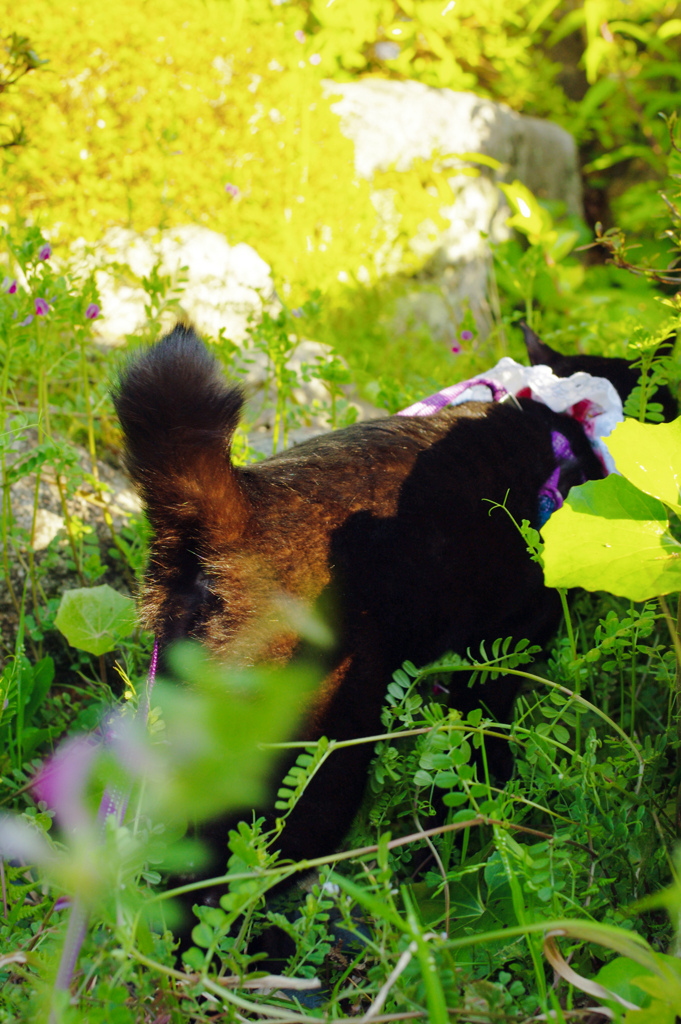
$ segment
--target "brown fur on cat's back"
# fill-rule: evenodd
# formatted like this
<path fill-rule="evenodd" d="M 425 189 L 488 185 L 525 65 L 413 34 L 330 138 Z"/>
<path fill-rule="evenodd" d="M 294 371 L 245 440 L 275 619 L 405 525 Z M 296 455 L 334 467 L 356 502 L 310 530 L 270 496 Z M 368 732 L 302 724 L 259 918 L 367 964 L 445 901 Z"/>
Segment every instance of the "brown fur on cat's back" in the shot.
<path fill-rule="evenodd" d="M 178 637 L 195 636 L 219 654 L 243 663 L 290 658 L 298 642 L 284 608 L 287 598 L 312 606 L 325 594 L 335 608 L 336 650 L 328 671 L 367 674 L 372 660 L 379 675 L 376 694 L 383 695 L 391 673 L 406 657 L 423 663 L 488 638 L 514 633 L 534 639 L 552 599 L 510 518 L 500 511 L 492 518 L 485 502 L 505 502 L 515 521 L 536 520 L 538 492 L 555 468 L 550 431 L 556 423 L 571 436 L 575 455 L 591 477 L 602 472 L 579 425 L 532 401 L 515 408 L 482 401 L 445 409 L 430 417 L 392 417 L 339 430 L 244 469 L 231 464 L 230 445 L 243 402 L 239 388 L 225 382 L 216 360 L 190 330 L 178 327 L 158 344 L 134 358 L 123 371 L 114 398 L 126 439 L 127 466 L 141 493 L 154 533 L 142 601 L 144 624 L 155 632 L 162 648 Z M 377 719 L 382 698 L 373 694 L 370 718 Z M 325 722 L 333 736 L 344 723 L 339 719 Z"/>
<path fill-rule="evenodd" d="M 277 607 L 286 596 L 312 603 L 330 582 L 330 537 L 353 515 L 364 510 L 382 518 L 395 515 L 401 488 L 419 454 L 448 433 L 454 420 L 484 415 L 481 403 L 446 410 L 429 419 L 392 418 L 358 426 L 314 440 L 246 469 L 232 466 L 228 450 L 242 404 L 239 388 L 226 386 L 211 355 L 190 333 L 180 329 L 130 365 L 114 397 L 127 440 L 127 466 L 142 495 L 154 532 L 142 602 L 144 624 L 155 632 L 162 644 L 184 634 L 198 637 L 216 652 L 243 663 L 289 658 L 297 641 Z M 192 402 L 193 395 L 205 397 L 206 401 Z"/>

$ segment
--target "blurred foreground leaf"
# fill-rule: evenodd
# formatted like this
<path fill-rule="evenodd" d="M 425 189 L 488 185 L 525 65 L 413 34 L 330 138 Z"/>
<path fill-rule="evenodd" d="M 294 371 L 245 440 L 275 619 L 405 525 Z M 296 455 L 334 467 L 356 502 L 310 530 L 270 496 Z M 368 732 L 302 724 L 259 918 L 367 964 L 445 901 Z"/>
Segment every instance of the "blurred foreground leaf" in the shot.
<path fill-rule="evenodd" d="M 200 820 L 229 810 L 255 806 L 264 797 L 265 785 L 271 770 L 272 753 L 262 748 L 264 744 L 290 739 L 306 705 L 306 697 L 320 676 L 320 670 L 308 664 L 297 664 L 240 669 L 213 662 L 198 644 L 184 643 L 172 649 L 169 656 L 173 668 L 184 685 L 160 681 L 153 691 L 153 704 L 162 716 L 162 743 L 141 744 L 144 757 L 139 763 L 144 779 L 144 802 L 153 817 L 167 822 L 188 817 Z"/>
<path fill-rule="evenodd" d="M 679 499 L 679 474 L 681 470 L 681 422 L 681 417 L 670 424 L 644 424 L 632 419 L 619 423 L 606 442 L 621 475 L 615 475 L 572 488 L 563 507 L 553 514 L 543 529 L 545 581 L 548 586 L 567 588 L 577 586 L 593 591 L 602 590 L 637 601 L 681 590 L 681 546 L 671 532 L 667 506 L 676 514 L 681 514 Z"/>

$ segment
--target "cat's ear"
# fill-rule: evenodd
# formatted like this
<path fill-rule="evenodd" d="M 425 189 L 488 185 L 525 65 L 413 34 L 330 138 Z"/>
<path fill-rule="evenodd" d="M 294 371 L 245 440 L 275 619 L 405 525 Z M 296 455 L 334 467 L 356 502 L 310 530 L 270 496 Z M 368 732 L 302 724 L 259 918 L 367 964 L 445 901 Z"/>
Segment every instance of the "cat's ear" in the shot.
<path fill-rule="evenodd" d="M 538 335 L 532 330 L 524 320 L 521 320 L 519 324 L 523 332 L 524 340 L 531 366 L 538 365 L 546 365 L 552 368 L 565 359 L 560 353 L 553 351 L 549 346 L 542 342 Z"/>

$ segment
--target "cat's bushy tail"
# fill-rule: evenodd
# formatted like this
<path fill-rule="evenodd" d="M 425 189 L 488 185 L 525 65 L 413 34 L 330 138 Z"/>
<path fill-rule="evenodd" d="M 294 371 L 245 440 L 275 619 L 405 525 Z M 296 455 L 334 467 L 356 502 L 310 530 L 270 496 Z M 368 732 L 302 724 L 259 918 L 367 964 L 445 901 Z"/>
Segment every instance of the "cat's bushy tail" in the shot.
<path fill-rule="evenodd" d="M 217 361 L 191 328 L 176 326 L 174 330 L 155 346 L 133 356 L 121 371 L 113 392 L 114 403 L 123 429 L 127 469 L 140 490 L 150 519 L 156 530 L 194 522 L 201 523 L 202 531 L 218 525 L 223 529 L 231 523 L 238 533 L 245 508 L 237 474 L 230 460 L 231 441 L 239 420 L 244 397 L 238 386 L 228 384 Z"/>

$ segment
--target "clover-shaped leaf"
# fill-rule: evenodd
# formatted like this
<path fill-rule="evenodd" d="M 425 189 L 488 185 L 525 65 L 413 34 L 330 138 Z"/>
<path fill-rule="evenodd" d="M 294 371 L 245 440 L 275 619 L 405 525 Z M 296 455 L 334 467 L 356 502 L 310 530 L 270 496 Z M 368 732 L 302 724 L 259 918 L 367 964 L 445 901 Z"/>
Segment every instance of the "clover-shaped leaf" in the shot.
<path fill-rule="evenodd" d="M 135 625 L 135 606 L 133 600 L 120 594 L 107 584 L 91 588 L 80 588 L 67 591 L 62 597 L 54 623 L 72 646 L 96 655 L 101 655 L 114 649 L 120 640 L 131 633 Z"/>

